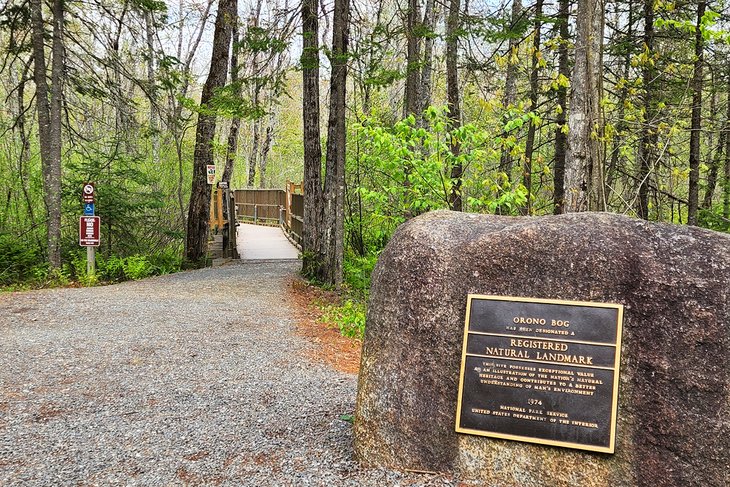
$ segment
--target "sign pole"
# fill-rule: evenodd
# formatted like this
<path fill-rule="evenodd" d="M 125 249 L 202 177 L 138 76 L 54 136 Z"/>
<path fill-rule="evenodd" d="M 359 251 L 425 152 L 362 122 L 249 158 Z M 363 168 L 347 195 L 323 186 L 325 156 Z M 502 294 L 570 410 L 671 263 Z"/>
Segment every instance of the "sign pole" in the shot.
<path fill-rule="evenodd" d="M 96 247 L 92 246 L 87 246 L 87 276 L 93 277 L 95 274 L 95 251 Z"/>

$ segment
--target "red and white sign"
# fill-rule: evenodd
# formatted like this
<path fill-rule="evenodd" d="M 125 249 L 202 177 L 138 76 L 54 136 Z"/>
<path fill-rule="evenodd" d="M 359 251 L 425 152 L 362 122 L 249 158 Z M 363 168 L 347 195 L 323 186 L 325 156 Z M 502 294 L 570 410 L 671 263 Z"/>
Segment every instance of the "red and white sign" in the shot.
<path fill-rule="evenodd" d="M 79 238 L 80 246 L 89 247 L 96 247 L 100 245 L 100 216 L 80 216 L 79 233 Z"/>
<path fill-rule="evenodd" d="M 89 182 L 84 184 L 82 192 L 83 203 L 95 203 L 95 188 L 94 183 Z"/>
<path fill-rule="evenodd" d="M 216 166 L 214 165 L 207 165 L 206 169 L 207 179 L 207 184 L 211 185 L 214 184 L 216 175 Z"/>

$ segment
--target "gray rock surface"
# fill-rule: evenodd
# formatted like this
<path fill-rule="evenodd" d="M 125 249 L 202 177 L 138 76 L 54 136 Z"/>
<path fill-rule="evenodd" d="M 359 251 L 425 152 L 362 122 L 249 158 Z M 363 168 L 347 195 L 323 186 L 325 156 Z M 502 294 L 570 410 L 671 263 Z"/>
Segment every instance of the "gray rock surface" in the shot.
<path fill-rule="evenodd" d="M 304 351 L 311 345 L 294 333 L 294 313 L 288 302 L 289 281 L 296 277 L 299 262 L 235 264 L 110 286 L 82 289 L 62 289 L 0 294 L 0 486 L 97 485 L 235 485 L 254 486 L 311 485 L 359 486 L 402 485 L 456 485 L 451 477 L 409 474 L 380 469 L 360 469 L 353 459 L 351 425 L 339 418 L 354 411 L 356 378 L 305 358 Z"/>
<path fill-rule="evenodd" d="M 455 472 L 495 486 L 730 486 L 730 236 L 700 229 L 652 223 L 611 214 L 578 214 L 537 218 L 515 218 L 434 211 L 402 225 L 383 252 L 374 273 L 359 384 L 354 443 L 357 455 L 367 465 Z M 458 434 L 454 430 L 465 310 L 468 293 L 618 303 L 625 305 L 616 453 L 611 455 Z"/>

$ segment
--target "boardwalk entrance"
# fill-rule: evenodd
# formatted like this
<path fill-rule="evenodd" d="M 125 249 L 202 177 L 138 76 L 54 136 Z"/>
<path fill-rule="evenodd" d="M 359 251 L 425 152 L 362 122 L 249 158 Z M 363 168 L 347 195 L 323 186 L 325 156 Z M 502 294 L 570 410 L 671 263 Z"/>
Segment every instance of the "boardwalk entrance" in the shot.
<path fill-rule="evenodd" d="M 288 182 L 285 190 L 251 188 L 235 190 L 219 187 L 213 192 L 210 218 L 211 232 L 214 240 L 210 248 L 211 258 L 240 258 L 244 260 L 277 260 L 296 259 L 299 255 L 298 247 L 301 243 L 303 215 L 303 206 L 302 185 Z M 228 224 L 229 218 L 238 224 L 234 227 Z"/>
<path fill-rule="evenodd" d="M 240 223 L 237 229 L 237 247 L 239 251 L 240 258 L 244 260 L 264 260 L 297 259 L 299 255 L 299 251 L 286 237 L 281 227 L 277 226 L 265 226 L 246 223 Z"/>

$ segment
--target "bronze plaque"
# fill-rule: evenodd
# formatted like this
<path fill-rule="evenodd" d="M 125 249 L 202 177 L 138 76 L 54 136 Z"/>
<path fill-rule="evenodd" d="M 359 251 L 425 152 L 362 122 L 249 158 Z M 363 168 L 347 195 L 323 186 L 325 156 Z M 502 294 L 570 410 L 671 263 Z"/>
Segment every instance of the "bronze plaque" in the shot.
<path fill-rule="evenodd" d="M 468 295 L 456 421 L 456 432 L 609 453 L 614 453 L 616 422 L 623 306 L 618 304 L 475 295 Z"/>

